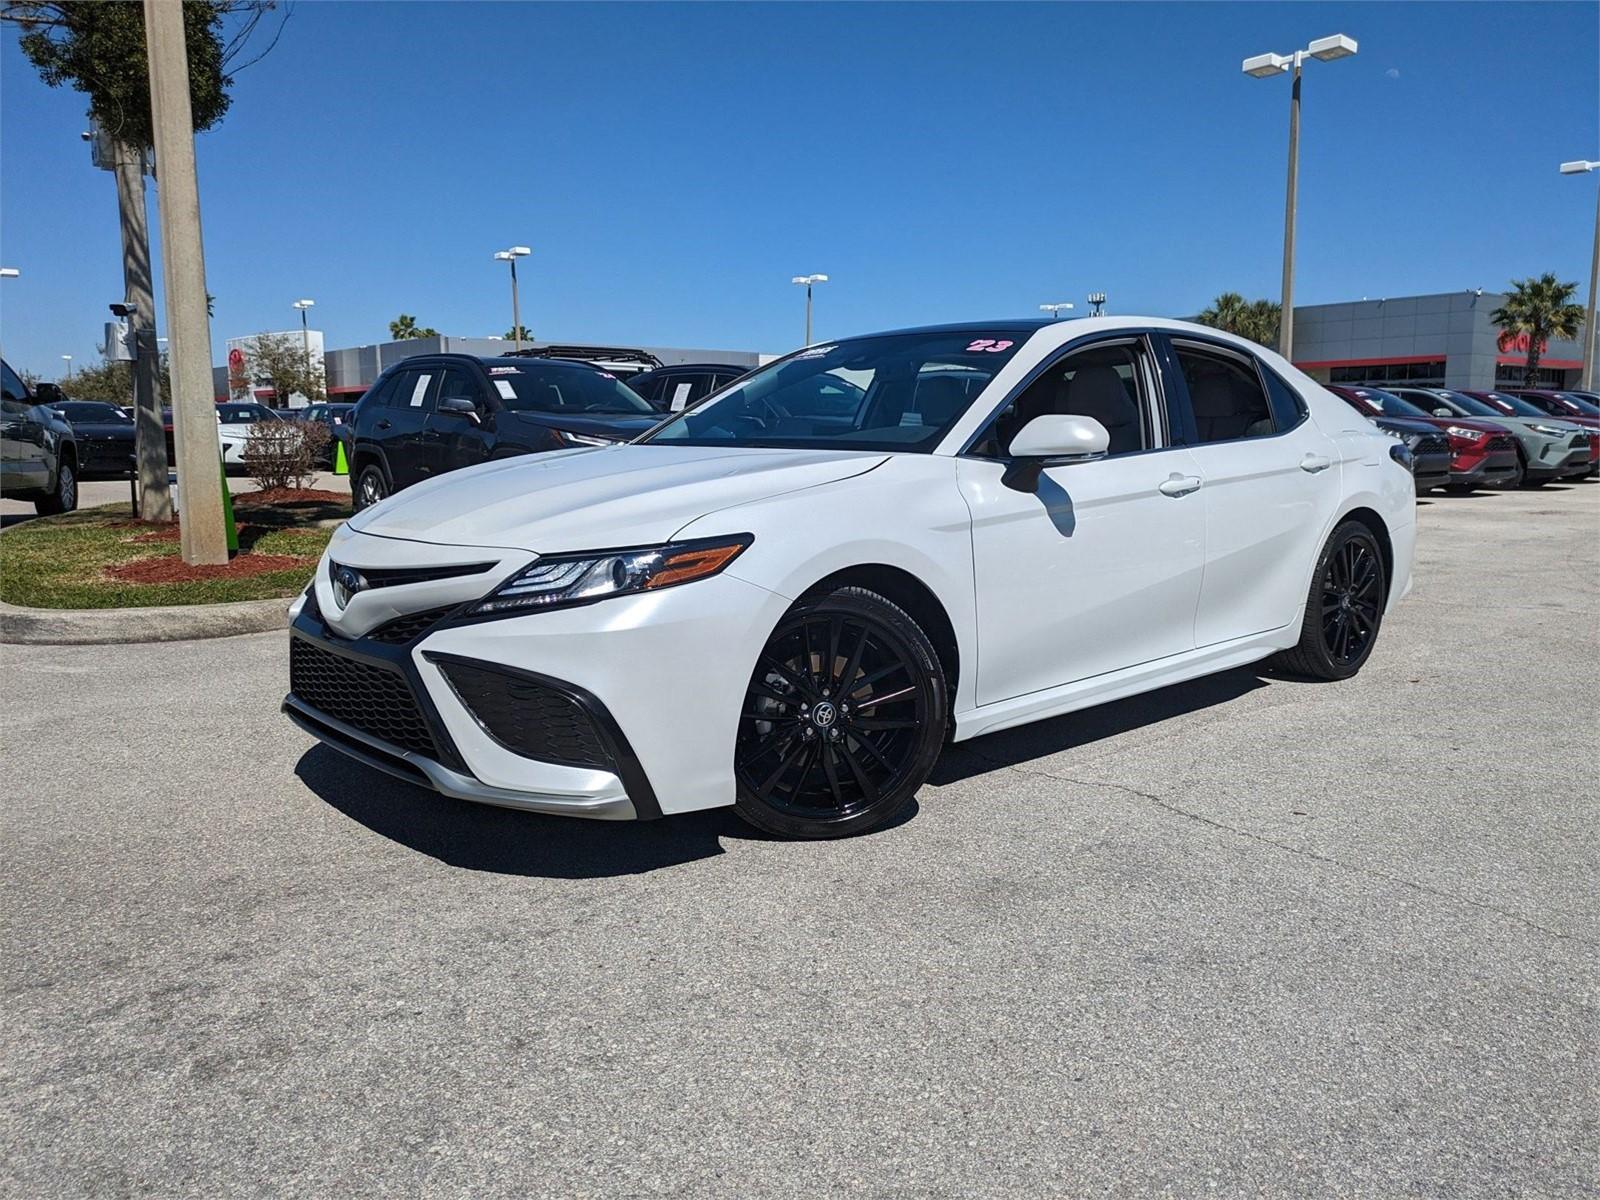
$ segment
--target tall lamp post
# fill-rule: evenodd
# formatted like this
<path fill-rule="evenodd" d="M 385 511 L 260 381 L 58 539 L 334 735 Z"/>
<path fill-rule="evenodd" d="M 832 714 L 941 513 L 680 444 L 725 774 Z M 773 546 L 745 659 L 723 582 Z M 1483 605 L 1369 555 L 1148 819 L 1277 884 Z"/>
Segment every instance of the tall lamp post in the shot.
<path fill-rule="evenodd" d="M 1356 55 L 1358 43 L 1342 33 L 1311 41 L 1306 48 L 1295 50 L 1289 56 L 1268 53 L 1245 59 L 1242 64 L 1242 72 L 1256 78 L 1267 78 L 1292 71 L 1292 79 L 1286 207 L 1281 299 L 1280 352 L 1284 358 L 1292 361 L 1293 323 L 1293 274 L 1297 201 L 1299 128 L 1302 67 L 1307 58 L 1329 61 Z"/>
<path fill-rule="evenodd" d="M 20 277 L 20 269 L 9 267 L 0 267 L 0 278 L 15 278 Z"/>
<path fill-rule="evenodd" d="M 1039 305 L 1040 310 L 1051 314 L 1051 319 L 1056 320 L 1060 319 L 1060 312 L 1064 310 L 1072 310 L 1075 306 L 1069 302 L 1061 302 L 1059 303 L 1048 303 Z"/>
<path fill-rule="evenodd" d="M 1587 308 L 1584 329 L 1584 348 L 1581 387 L 1585 390 L 1593 390 L 1595 385 L 1595 364 L 1597 336 L 1596 321 L 1597 280 L 1600 276 L 1600 190 L 1597 190 L 1596 219 L 1596 229 L 1590 276 Z M 1600 170 L 1600 161 L 1578 160 L 1560 164 L 1560 171 L 1564 174 L 1581 174 Z"/>
<path fill-rule="evenodd" d="M 805 345 L 810 345 L 812 340 L 812 314 L 813 288 L 815 284 L 827 282 L 830 278 L 825 274 L 815 273 L 807 275 L 793 277 L 791 281 L 793 285 L 803 285 L 806 291 Z"/>
<path fill-rule="evenodd" d="M 60 356 L 65 362 L 65 381 L 70 383 L 71 377 L 71 364 L 74 357 L 70 354 L 63 354 Z"/>
<path fill-rule="evenodd" d="M 510 267 L 511 290 L 513 311 L 513 336 L 516 351 L 520 352 L 522 348 L 522 328 L 520 317 L 516 260 L 520 257 L 531 255 L 531 248 L 524 246 L 513 246 L 508 249 L 496 252 L 493 256 L 495 260 L 508 262 Z"/>
<path fill-rule="evenodd" d="M 301 299 L 293 302 L 292 307 L 299 311 L 302 320 L 303 350 L 307 375 L 308 386 L 313 379 L 312 360 L 309 340 L 308 317 L 308 309 L 314 306 L 315 301 L 311 299 Z"/>

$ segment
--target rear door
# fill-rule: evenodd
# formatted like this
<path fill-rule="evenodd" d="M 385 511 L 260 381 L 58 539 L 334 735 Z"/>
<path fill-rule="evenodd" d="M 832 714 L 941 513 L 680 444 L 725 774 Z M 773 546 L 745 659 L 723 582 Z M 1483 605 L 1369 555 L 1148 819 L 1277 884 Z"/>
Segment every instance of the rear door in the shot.
<path fill-rule="evenodd" d="M 394 387 L 387 392 L 387 402 L 374 421 L 374 439 L 381 449 L 388 464 L 393 486 L 397 490 L 429 477 L 434 466 L 424 439 L 427 418 L 431 410 L 441 368 L 427 364 L 405 367 L 399 372 Z"/>
<path fill-rule="evenodd" d="M 1338 447 L 1309 420 L 1309 410 L 1291 387 L 1254 356 L 1227 344 L 1186 336 L 1166 339 L 1169 387 L 1203 483 L 1206 563 L 1195 623 L 1196 646 L 1204 647 L 1278 628 L 1301 619 L 1316 553 L 1308 532 L 1322 529 L 1333 516 L 1341 488 Z"/>

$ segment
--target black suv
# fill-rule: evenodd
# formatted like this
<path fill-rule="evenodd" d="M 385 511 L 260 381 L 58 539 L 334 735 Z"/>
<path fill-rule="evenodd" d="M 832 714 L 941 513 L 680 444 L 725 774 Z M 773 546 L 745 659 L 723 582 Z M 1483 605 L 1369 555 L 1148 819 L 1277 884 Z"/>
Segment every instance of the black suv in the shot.
<path fill-rule="evenodd" d="M 78 497 L 78 446 L 70 424 L 51 409 L 38 403 L 21 378 L 0 360 L 0 457 L 0 494 L 33 502 L 38 514 L 68 513 L 76 508 Z"/>
<path fill-rule="evenodd" d="M 677 364 L 655 368 L 627 379 L 628 386 L 645 398 L 658 412 L 678 412 L 696 405 L 712 392 L 748 373 L 749 368 L 720 364 Z"/>
<path fill-rule="evenodd" d="M 463 467 L 510 456 L 630 440 L 661 420 L 650 405 L 610 373 L 580 362 L 548 359 L 441 354 L 410 357 L 383 373 L 362 398 L 346 422 L 354 507 L 358 511 L 416 482 Z"/>

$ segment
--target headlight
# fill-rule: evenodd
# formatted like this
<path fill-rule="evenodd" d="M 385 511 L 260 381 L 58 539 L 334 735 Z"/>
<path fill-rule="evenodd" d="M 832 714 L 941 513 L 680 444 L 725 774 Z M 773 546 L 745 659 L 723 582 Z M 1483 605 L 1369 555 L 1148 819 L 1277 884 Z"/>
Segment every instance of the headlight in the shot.
<path fill-rule="evenodd" d="M 1481 431 L 1455 425 L 1450 425 L 1445 428 L 1447 433 L 1453 436 L 1476 442 L 1484 439 L 1487 435 Z"/>
<path fill-rule="evenodd" d="M 1553 437 L 1564 437 L 1571 431 L 1558 427 L 1540 424 L 1534 424 L 1528 427 L 1536 432 Z"/>
<path fill-rule="evenodd" d="M 559 429 L 556 431 L 558 438 L 568 445 L 577 446 L 600 447 L 616 444 L 617 439 L 599 436 L 581 434 Z"/>
<path fill-rule="evenodd" d="M 720 572 L 752 543 L 753 535 L 743 534 L 725 537 L 672 543 L 656 547 L 553 556 L 541 559 L 506 580 L 492 595 L 472 608 L 472 613 L 489 613 L 579 605 L 611 597 L 668 587 L 712 576 Z"/>

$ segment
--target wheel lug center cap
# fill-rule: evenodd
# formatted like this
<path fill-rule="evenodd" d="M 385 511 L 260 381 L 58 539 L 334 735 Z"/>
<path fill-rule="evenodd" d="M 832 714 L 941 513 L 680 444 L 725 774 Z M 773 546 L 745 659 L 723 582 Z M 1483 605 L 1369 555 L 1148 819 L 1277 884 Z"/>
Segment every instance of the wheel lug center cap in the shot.
<path fill-rule="evenodd" d="M 814 725 L 821 730 L 830 729 L 838 719 L 837 711 L 832 701 L 822 700 L 811 710 L 810 718 Z"/>

